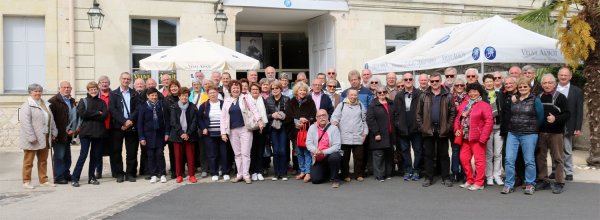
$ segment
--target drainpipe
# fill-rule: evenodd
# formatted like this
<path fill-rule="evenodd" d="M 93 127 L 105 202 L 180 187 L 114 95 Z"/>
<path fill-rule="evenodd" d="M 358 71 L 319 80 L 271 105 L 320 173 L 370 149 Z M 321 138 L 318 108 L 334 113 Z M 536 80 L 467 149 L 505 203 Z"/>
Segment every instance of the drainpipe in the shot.
<path fill-rule="evenodd" d="M 77 85 L 75 79 L 75 6 L 74 1 L 76 0 L 69 0 L 69 13 L 68 17 L 69 47 L 69 81 L 71 84 L 72 88 L 72 92 L 73 98 L 76 94 L 77 89 L 76 87 Z"/>

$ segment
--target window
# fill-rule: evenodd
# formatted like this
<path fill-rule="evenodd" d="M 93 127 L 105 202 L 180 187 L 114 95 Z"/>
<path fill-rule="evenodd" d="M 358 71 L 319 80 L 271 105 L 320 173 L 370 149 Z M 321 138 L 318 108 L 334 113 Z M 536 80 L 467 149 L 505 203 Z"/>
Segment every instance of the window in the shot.
<path fill-rule="evenodd" d="M 398 49 L 410 43 L 416 39 L 417 35 L 417 27 L 408 27 L 390 26 L 386 26 L 385 29 L 386 54 L 393 52 Z"/>
<path fill-rule="evenodd" d="M 158 79 L 159 73 L 167 72 L 172 74 L 172 71 L 145 71 L 139 70 L 139 61 L 154 54 L 162 51 L 177 45 L 178 27 L 178 20 L 174 19 L 131 19 L 131 61 L 132 71 L 134 74 L 134 78 L 141 77 L 147 78 L 149 74 L 160 83 Z"/>
<path fill-rule="evenodd" d="M 4 38 L 3 42 L 4 48 L 4 88 L 5 92 L 14 92 L 18 93 L 27 92 L 27 88 L 28 84 L 37 83 L 46 88 L 45 55 L 45 23 L 44 18 L 36 17 L 4 17 Z"/>

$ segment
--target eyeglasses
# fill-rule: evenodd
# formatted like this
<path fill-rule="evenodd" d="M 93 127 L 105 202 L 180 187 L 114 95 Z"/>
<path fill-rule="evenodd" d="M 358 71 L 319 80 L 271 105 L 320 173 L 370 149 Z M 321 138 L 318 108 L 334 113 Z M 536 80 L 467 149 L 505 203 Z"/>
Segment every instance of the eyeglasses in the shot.
<path fill-rule="evenodd" d="M 438 83 L 441 81 L 439 80 L 430 80 L 430 83 Z"/>
<path fill-rule="evenodd" d="M 404 81 L 413 81 L 413 78 L 405 78 Z"/>
<path fill-rule="evenodd" d="M 522 89 L 526 89 L 530 87 L 528 86 L 520 86 L 517 88 Z"/>
<path fill-rule="evenodd" d="M 381 91 L 377 92 L 377 94 L 386 94 L 389 92 L 385 91 Z"/>
<path fill-rule="evenodd" d="M 329 85 L 326 87 L 332 88 L 336 88 L 336 85 Z"/>
<path fill-rule="evenodd" d="M 327 115 L 325 114 L 321 114 L 316 116 L 318 118 L 324 117 L 327 117 Z"/>
<path fill-rule="evenodd" d="M 465 77 L 470 78 L 477 78 L 477 76 L 475 75 L 468 75 Z"/>
<path fill-rule="evenodd" d="M 337 73 L 333 72 L 329 72 L 326 74 L 331 75 L 335 75 Z"/>
<path fill-rule="evenodd" d="M 372 84 L 378 84 L 380 82 L 374 81 L 372 82 L 370 83 Z"/>
<path fill-rule="evenodd" d="M 445 75 L 446 78 L 453 78 L 456 76 L 454 75 Z"/>
<path fill-rule="evenodd" d="M 455 84 L 454 87 L 465 87 L 465 85 L 463 84 Z"/>
<path fill-rule="evenodd" d="M 502 77 L 494 77 L 495 80 L 500 79 L 502 79 Z"/>

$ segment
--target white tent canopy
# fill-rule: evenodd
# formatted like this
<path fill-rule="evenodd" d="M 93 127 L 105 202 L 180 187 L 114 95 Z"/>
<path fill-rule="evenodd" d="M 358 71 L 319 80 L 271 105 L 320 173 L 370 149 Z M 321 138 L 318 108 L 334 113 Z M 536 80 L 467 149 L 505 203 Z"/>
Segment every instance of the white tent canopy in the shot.
<path fill-rule="evenodd" d="M 432 30 L 411 43 L 394 52 L 369 61 L 364 65 L 374 73 L 396 72 L 432 69 L 472 64 L 501 63 L 557 64 L 565 62 L 563 56 L 557 46 L 557 40 L 532 32 L 498 16 L 490 18 Z"/>
<path fill-rule="evenodd" d="M 161 52 L 153 55 L 144 59 L 140 60 L 140 68 L 144 70 L 186 70 L 190 71 L 207 70 L 213 71 L 234 70 L 253 70 L 259 68 L 259 61 L 236 51 L 220 45 L 201 37 L 197 38 Z"/>

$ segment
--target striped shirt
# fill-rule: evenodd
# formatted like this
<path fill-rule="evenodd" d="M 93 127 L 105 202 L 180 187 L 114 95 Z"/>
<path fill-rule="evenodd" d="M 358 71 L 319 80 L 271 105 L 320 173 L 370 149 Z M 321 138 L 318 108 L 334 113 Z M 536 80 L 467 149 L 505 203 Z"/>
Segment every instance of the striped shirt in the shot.
<path fill-rule="evenodd" d="M 209 119 L 210 123 L 209 124 L 208 133 L 209 131 L 209 136 L 214 137 L 219 137 L 220 135 L 220 127 L 221 113 L 222 113 L 219 102 L 215 103 L 210 102 Z"/>

